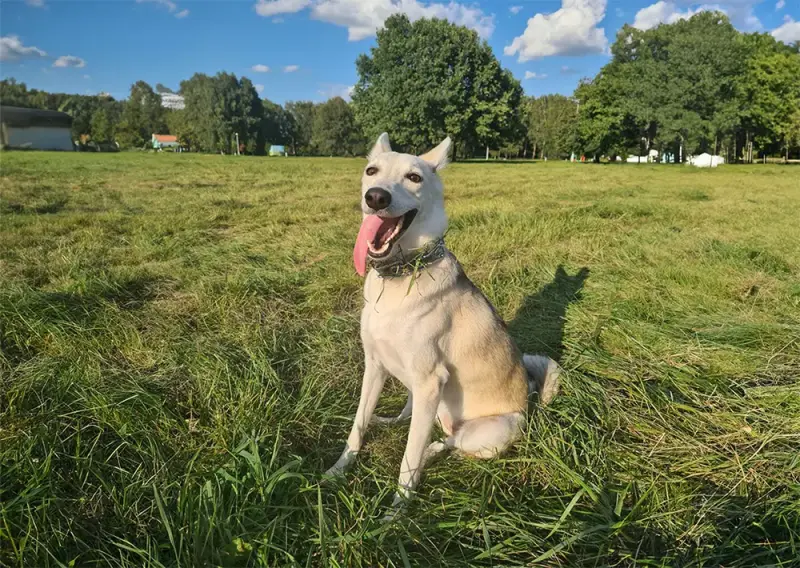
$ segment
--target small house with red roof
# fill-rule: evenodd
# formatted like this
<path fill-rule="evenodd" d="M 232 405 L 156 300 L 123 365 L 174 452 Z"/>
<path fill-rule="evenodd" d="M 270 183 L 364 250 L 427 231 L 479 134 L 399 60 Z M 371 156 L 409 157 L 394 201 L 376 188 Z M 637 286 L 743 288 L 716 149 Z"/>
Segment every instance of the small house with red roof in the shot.
<path fill-rule="evenodd" d="M 158 134 L 152 134 L 152 145 L 154 149 L 159 149 L 173 147 L 179 147 L 179 143 L 176 135 Z"/>

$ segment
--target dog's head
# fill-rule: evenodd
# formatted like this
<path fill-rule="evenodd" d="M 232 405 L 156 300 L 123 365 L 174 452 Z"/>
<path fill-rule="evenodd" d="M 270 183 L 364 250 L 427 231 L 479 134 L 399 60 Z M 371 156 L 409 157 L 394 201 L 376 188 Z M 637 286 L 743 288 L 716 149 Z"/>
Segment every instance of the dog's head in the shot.
<path fill-rule="evenodd" d="M 354 251 L 354 262 L 357 272 L 363 276 L 366 272 L 367 257 L 382 260 L 422 246 L 443 236 L 447 227 L 447 218 L 444 210 L 443 187 L 437 172 L 447 165 L 451 142 L 449 137 L 428 153 L 418 156 L 391 151 L 388 135 L 383 132 L 368 155 L 368 163 L 362 176 L 361 207 L 364 215 Z"/>

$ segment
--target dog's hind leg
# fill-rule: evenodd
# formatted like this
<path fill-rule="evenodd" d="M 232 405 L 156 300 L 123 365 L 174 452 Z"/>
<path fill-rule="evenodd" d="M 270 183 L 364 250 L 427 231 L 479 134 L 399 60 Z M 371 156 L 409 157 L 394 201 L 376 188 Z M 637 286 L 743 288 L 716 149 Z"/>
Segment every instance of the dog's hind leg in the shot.
<path fill-rule="evenodd" d="M 391 417 L 373 416 L 372 420 L 374 423 L 395 424 L 407 420 L 411 417 L 413 402 L 412 393 L 409 391 L 406 403 L 399 415 L 395 417 Z"/>
<path fill-rule="evenodd" d="M 492 458 L 500 454 L 521 437 L 525 424 L 525 416 L 523 412 L 510 413 L 473 419 L 462 423 L 454 434 L 444 442 L 446 447 L 453 447 L 462 453 L 468 456 L 484 459 Z"/>

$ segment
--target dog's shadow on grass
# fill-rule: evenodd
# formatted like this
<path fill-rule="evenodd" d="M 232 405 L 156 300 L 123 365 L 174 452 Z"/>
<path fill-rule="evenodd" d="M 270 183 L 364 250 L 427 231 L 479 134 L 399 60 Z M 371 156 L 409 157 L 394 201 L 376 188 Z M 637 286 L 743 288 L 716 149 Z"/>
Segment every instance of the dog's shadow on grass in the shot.
<path fill-rule="evenodd" d="M 560 363 L 563 353 L 564 326 L 567 308 L 572 303 L 580 300 L 583 287 L 590 272 L 587 267 L 582 268 L 574 275 L 569 275 L 561 264 L 557 269 L 553 281 L 545 285 L 538 293 L 526 297 L 512 321 L 508 323 L 509 333 L 523 352 L 528 353 L 546 355 Z"/>

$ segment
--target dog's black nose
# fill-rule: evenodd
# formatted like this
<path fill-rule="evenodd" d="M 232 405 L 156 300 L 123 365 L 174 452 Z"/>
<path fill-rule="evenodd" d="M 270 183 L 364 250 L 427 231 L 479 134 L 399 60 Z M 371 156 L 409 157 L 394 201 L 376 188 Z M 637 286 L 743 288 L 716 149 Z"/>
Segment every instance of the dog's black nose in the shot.
<path fill-rule="evenodd" d="M 370 188 L 365 195 L 365 201 L 370 208 L 377 211 L 385 209 L 391 204 L 391 194 L 387 191 L 381 188 Z"/>

